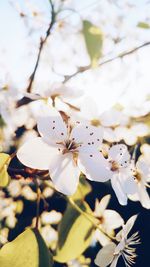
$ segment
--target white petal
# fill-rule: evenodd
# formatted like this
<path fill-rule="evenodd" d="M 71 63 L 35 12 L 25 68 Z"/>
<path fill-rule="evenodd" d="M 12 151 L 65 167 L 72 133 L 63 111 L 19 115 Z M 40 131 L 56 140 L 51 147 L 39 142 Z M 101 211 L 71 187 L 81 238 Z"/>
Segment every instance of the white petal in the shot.
<path fill-rule="evenodd" d="M 104 211 L 104 220 L 107 225 L 108 225 L 109 229 L 114 229 L 118 228 L 123 225 L 124 222 L 122 218 L 119 213 L 115 212 L 117 211 L 107 209 L 107 210 Z"/>
<path fill-rule="evenodd" d="M 107 127 L 111 126 L 115 126 L 119 124 L 122 117 L 122 113 L 121 112 L 114 109 L 109 109 L 111 110 L 105 111 L 105 112 L 101 114 L 100 118 L 102 125 Z"/>
<path fill-rule="evenodd" d="M 95 260 L 95 264 L 101 267 L 105 267 L 109 265 L 112 262 L 114 255 L 113 256 L 116 246 L 112 241 L 111 243 L 102 248 L 98 253 Z"/>
<path fill-rule="evenodd" d="M 94 212 L 96 216 L 102 216 L 106 208 L 107 207 L 110 200 L 111 195 L 110 197 L 110 195 L 107 195 L 103 197 L 100 201 L 99 203 L 98 199 L 96 199 L 95 208 L 95 212 Z"/>
<path fill-rule="evenodd" d="M 38 120 L 37 124 L 38 130 L 41 136 L 49 143 L 53 143 L 60 142 L 66 139 L 67 137 L 67 128 L 60 115 L 55 115 L 57 116 L 45 116 L 38 118 Z"/>
<path fill-rule="evenodd" d="M 109 238 L 99 230 L 97 229 L 95 232 L 95 237 L 98 242 L 103 246 L 105 246 L 109 244 L 110 242 L 110 238 Z"/>
<path fill-rule="evenodd" d="M 111 267 L 116 267 L 117 266 L 118 258 L 119 260 L 119 255 L 116 255 L 113 260 L 110 266 Z"/>
<path fill-rule="evenodd" d="M 72 131 L 70 138 L 72 139 L 73 138 L 77 143 L 81 143 L 82 147 L 81 146 L 80 150 L 84 150 L 85 152 L 94 148 L 94 149 L 98 150 L 100 147 L 102 143 L 102 140 L 103 132 L 101 127 L 96 127 L 89 125 L 80 125 L 76 127 L 75 127 Z"/>
<path fill-rule="evenodd" d="M 77 98 L 83 95 L 83 91 L 73 87 L 68 87 L 68 86 L 57 83 L 56 85 L 55 83 L 52 89 L 53 89 L 52 95 L 58 94 L 61 98 L 61 96 L 66 99 L 72 99 Z"/>
<path fill-rule="evenodd" d="M 71 154 L 64 154 L 66 155 L 59 154 L 50 161 L 49 168 L 50 176 L 54 184 L 56 189 L 66 195 L 73 195 L 75 192 L 77 188 L 79 177 L 80 172 L 79 170 L 74 163 Z"/>
<path fill-rule="evenodd" d="M 138 183 L 139 196 L 142 206 L 148 209 L 150 209 L 150 198 L 145 186 L 143 183 Z"/>
<path fill-rule="evenodd" d="M 114 174 L 111 180 L 112 186 L 115 192 L 119 202 L 122 205 L 126 205 L 127 203 L 127 196 L 128 194 L 132 194 L 136 193 L 137 189 L 137 187 L 133 177 L 132 176 L 128 176 L 128 174 L 126 174 L 127 169 L 126 168 L 124 173 L 124 168 L 123 171 L 119 173 Z"/>
<path fill-rule="evenodd" d="M 138 215 L 133 215 L 126 223 L 124 227 L 123 226 L 123 231 L 126 237 L 127 237 L 128 234 L 132 228 L 136 220 Z"/>
<path fill-rule="evenodd" d="M 137 190 L 138 190 L 136 194 L 132 195 L 129 196 L 131 200 L 136 201 L 140 201 L 142 206 L 147 209 L 150 209 L 150 198 L 148 193 L 146 189 L 146 187 L 142 181 L 141 181 L 137 183 Z"/>
<path fill-rule="evenodd" d="M 42 98 L 39 94 L 29 93 L 25 92 L 22 94 L 26 97 L 31 99 L 32 100 L 37 100 Z"/>
<path fill-rule="evenodd" d="M 36 138 L 30 140 L 20 147 L 17 153 L 17 156 L 20 161 L 26 166 L 36 169 L 47 170 L 49 169 L 49 164 L 51 161 L 51 160 L 57 152 L 57 149 L 51 147 L 46 143 L 40 137 L 36 137 Z"/>
<path fill-rule="evenodd" d="M 114 142 L 116 140 L 116 136 L 114 130 L 110 128 L 106 128 L 108 127 L 104 128 L 104 138 L 103 136 L 104 140 L 107 140 L 109 142 Z"/>
<path fill-rule="evenodd" d="M 83 172 L 89 180 L 101 182 L 105 182 L 111 178 L 112 173 L 107 169 L 108 167 L 108 163 L 107 161 L 100 152 L 96 152 L 98 153 L 79 153 L 78 158 L 78 166 L 82 173 Z"/>
<path fill-rule="evenodd" d="M 96 104 L 94 100 L 87 96 L 88 97 L 84 97 L 83 102 L 82 104 L 81 102 L 81 113 L 85 119 L 91 120 L 96 119 L 100 118 L 99 117 L 98 109 Z"/>
<path fill-rule="evenodd" d="M 109 153 L 109 159 L 117 162 L 123 167 L 125 167 L 129 165 L 130 157 L 130 155 L 127 149 L 127 146 L 123 144 L 117 144 L 119 145 L 115 145 L 110 148 Z"/>
<path fill-rule="evenodd" d="M 149 164 L 142 160 L 138 160 L 136 164 L 136 166 L 138 170 L 142 175 L 143 180 L 145 180 L 146 181 L 150 175 L 150 165 Z"/>
<path fill-rule="evenodd" d="M 122 187 L 124 192 L 127 194 L 135 194 L 137 191 L 137 186 L 133 176 L 128 176 L 125 174 L 126 175 L 121 174 L 119 178 L 121 183 L 122 183 Z"/>
<path fill-rule="evenodd" d="M 121 182 L 120 184 L 120 180 L 118 176 L 119 175 L 114 175 L 111 180 L 112 187 L 117 197 L 120 204 L 123 205 L 127 205 L 127 196 L 125 192 L 123 190 Z"/>

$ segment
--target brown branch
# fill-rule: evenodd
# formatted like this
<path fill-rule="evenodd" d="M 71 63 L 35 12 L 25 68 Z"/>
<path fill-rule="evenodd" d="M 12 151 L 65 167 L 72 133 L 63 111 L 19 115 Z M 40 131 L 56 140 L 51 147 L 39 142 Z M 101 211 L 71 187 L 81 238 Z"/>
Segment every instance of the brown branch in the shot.
<path fill-rule="evenodd" d="M 150 45 L 150 41 L 147 42 L 130 50 L 126 52 L 124 52 L 118 55 L 99 63 L 98 67 L 102 66 L 106 64 L 114 61 L 120 58 L 121 59 L 133 53 L 146 46 Z M 77 71 L 73 74 L 69 76 L 70 75 L 65 76 L 65 79 L 63 83 L 67 83 L 66 82 L 74 77 L 80 73 L 82 73 L 90 69 L 91 67 L 91 65 L 90 65 L 83 67 L 79 67 Z"/>
<path fill-rule="evenodd" d="M 124 52 L 112 58 L 106 60 L 100 63 L 99 63 L 98 67 L 102 66 L 106 64 L 114 61 L 120 58 L 120 59 L 125 57 L 133 53 L 134 53 L 140 49 L 149 45 L 150 45 L 150 41 L 148 42 L 147 42 L 130 50 L 126 52 Z M 80 73 L 82 73 L 90 69 L 91 67 L 91 65 L 90 65 L 83 67 L 79 67 L 77 71 L 74 74 L 70 75 L 64 76 L 65 78 L 63 82 L 64 83 L 65 83 Z M 17 102 L 17 107 L 18 107 L 28 104 L 35 100 L 33 100 L 26 97 L 24 97 Z"/>
<path fill-rule="evenodd" d="M 10 167 L 9 166 L 7 170 L 9 174 L 13 179 L 18 179 L 25 178 L 23 179 L 32 178 L 36 178 L 40 176 L 42 176 L 41 180 L 47 180 L 51 179 L 49 177 L 49 172 L 47 171 L 33 170 L 35 169 L 27 168 L 27 167 L 22 169 Z"/>
<path fill-rule="evenodd" d="M 35 76 L 40 60 L 41 55 L 44 45 L 46 42 L 51 32 L 51 30 L 55 22 L 55 13 L 53 4 L 51 0 L 49 0 L 51 7 L 51 21 L 48 28 L 46 32 L 46 35 L 44 39 L 42 37 L 40 40 L 40 44 L 37 58 L 35 66 L 33 71 L 31 75 L 29 80 L 29 84 L 26 90 L 26 91 L 30 93 L 31 91 L 32 86 Z"/>

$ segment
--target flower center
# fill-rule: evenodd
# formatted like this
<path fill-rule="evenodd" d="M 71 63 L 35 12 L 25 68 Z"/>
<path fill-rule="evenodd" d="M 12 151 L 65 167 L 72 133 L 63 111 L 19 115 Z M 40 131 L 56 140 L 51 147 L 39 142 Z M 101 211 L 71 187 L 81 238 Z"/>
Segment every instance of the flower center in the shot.
<path fill-rule="evenodd" d="M 139 183 L 142 179 L 140 172 L 136 171 L 134 176 L 135 176 L 136 179 Z"/>
<path fill-rule="evenodd" d="M 62 150 L 62 154 L 65 154 L 70 152 L 74 153 L 74 154 L 78 152 L 78 147 L 79 147 L 82 145 L 77 143 L 74 141 L 74 139 L 70 140 L 67 140 L 63 143 L 64 149 Z"/>
<path fill-rule="evenodd" d="M 111 171 L 118 171 L 119 169 L 119 164 L 115 161 L 110 161 L 111 165 Z"/>
<path fill-rule="evenodd" d="M 101 125 L 100 120 L 96 119 L 92 119 L 91 121 L 91 125 L 96 126 L 97 127 Z"/>

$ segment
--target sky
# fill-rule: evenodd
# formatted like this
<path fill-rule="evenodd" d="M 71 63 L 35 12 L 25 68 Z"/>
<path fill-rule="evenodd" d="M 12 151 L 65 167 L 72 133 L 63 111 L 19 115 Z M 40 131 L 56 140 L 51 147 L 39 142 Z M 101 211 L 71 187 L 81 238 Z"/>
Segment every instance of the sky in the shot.
<path fill-rule="evenodd" d="M 56 26 L 43 54 L 37 75 L 37 84 L 46 81 L 52 83 L 62 79 L 62 74 L 71 74 L 76 70 L 77 66 L 83 66 L 88 64 L 89 60 L 83 40 L 83 36 L 81 36 L 81 19 L 87 19 L 101 28 L 104 34 L 103 57 L 100 62 L 108 58 L 110 58 L 122 52 L 127 51 L 150 40 L 150 30 L 142 29 L 137 27 L 138 22 L 145 22 L 150 23 L 150 5 L 147 0 L 130 1 L 116 1 L 110 0 L 106 1 L 102 0 L 98 1 L 90 0 L 85 0 L 81 1 L 75 0 L 65 0 L 65 7 L 73 9 L 79 12 L 73 12 L 68 10 L 61 13 L 58 20 L 65 22 L 65 29 L 59 32 Z M 47 0 L 43 1 L 3 0 L 0 3 L 0 34 L 1 38 L 0 47 L 0 81 L 4 78 L 6 74 L 10 74 L 12 80 L 21 88 L 25 88 L 29 77 L 34 67 L 37 55 L 40 37 L 45 34 L 49 21 L 49 4 Z M 143 103 L 146 96 L 150 94 L 150 74 L 149 76 L 150 62 L 149 58 L 150 50 L 150 46 L 141 49 L 137 52 L 121 60 L 120 59 L 96 69 L 89 71 L 77 76 L 69 82 L 70 85 L 84 90 L 87 95 L 93 97 L 98 105 L 101 112 L 118 102 L 126 106 L 132 107 L 134 105 L 138 108 L 144 108 Z M 28 18 L 21 18 L 18 11 L 28 14 Z M 40 13 L 38 17 L 31 16 L 33 10 Z M 111 40 L 120 38 L 120 42 L 116 44 Z M 55 1 L 56 7 L 59 1 Z M 75 55 L 72 53 L 75 49 Z"/>

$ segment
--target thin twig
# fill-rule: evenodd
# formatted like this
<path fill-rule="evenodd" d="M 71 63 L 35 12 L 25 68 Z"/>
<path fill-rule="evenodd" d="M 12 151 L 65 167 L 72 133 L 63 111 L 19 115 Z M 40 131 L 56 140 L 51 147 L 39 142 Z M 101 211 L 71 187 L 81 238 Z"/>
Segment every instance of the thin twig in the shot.
<path fill-rule="evenodd" d="M 47 40 L 51 32 L 51 30 L 55 22 L 55 13 L 53 4 L 51 0 L 49 0 L 51 7 L 51 21 L 48 28 L 46 32 L 46 35 L 44 39 L 42 37 L 40 40 L 40 44 L 37 58 L 35 66 L 33 71 L 31 75 L 29 80 L 29 84 L 26 90 L 26 91 L 30 93 L 32 88 L 32 84 L 33 84 L 36 72 L 40 61 L 41 53 L 43 49 L 43 47 Z"/>
<path fill-rule="evenodd" d="M 98 66 L 99 67 L 111 62 L 112 62 L 120 58 L 121 59 L 133 53 L 134 53 L 140 49 L 149 45 L 150 45 L 150 41 L 147 42 L 142 44 L 128 51 L 122 53 L 118 55 L 104 61 L 99 63 Z M 73 74 L 69 76 L 70 75 L 65 76 L 65 79 L 63 83 L 67 83 L 66 82 L 74 77 L 80 73 L 82 73 L 90 69 L 91 67 L 91 65 L 90 65 L 83 67 L 79 67 L 77 71 Z"/>
<path fill-rule="evenodd" d="M 68 201 L 72 206 L 73 207 L 82 215 L 93 225 L 95 229 L 97 229 L 101 232 L 111 240 L 116 240 L 116 238 L 112 236 L 108 235 L 109 234 L 105 232 L 100 226 L 101 225 L 99 225 L 94 221 L 95 219 L 96 218 L 91 215 L 93 214 L 88 214 L 84 211 L 75 203 L 71 197 L 66 197 L 66 198 Z"/>
<path fill-rule="evenodd" d="M 36 189 L 37 193 L 37 200 L 36 205 L 37 203 L 36 210 L 36 223 L 35 228 L 38 229 L 39 227 L 39 223 L 40 209 L 40 203 L 41 195 L 41 191 L 39 187 L 39 185 L 36 179 L 34 180 L 36 187 L 37 191 Z"/>
<path fill-rule="evenodd" d="M 18 168 L 14 168 L 10 166 L 9 166 L 7 170 L 10 176 L 14 179 L 18 179 L 25 178 L 23 179 L 30 178 L 37 178 L 37 176 L 41 175 L 43 180 L 48 180 L 49 178 L 49 173 L 50 172 L 46 171 L 33 170 L 29 168 L 24 168 L 22 169 Z"/>
<path fill-rule="evenodd" d="M 150 45 L 150 41 L 148 42 L 147 42 L 130 50 L 126 52 L 124 52 L 112 58 L 106 60 L 100 63 L 99 63 L 98 67 L 102 66 L 106 64 L 114 61 L 120 58 L 120 59 L 125 57 L 131 54 L 136 52 L 137 51 L 142 48 Z M 69 81 L 71 79 L 77 75 L 86 71 L 90 69 L 91 67 L 91 65 L 90 65 L 83 67 L 79 67 L 77 71 L 73 74 L 68 76 L 69 75 L 64 76 L 65 79 L 64 79 L 63 83 L 65 83 Z M 17 107 L 19 107 L 30 103 L 35 100 L 33 100 L 26 97 L 24 97 L 17 102 Z"/>
<path fill-rule="evenodd" d="M 91 214 L 87 213 L 80 208 L 74 201 L 71 197 L 68 197 L 58 192 L 53 185 L 52 186 L 49 182 L 45 181 L 45 184 L 48 186 L 57 193 L 68 202 L 69 202 L 71 206 L 75 209 L 82 215 L 90 222 L 91 222 L 91 223 L 95 229 L 97 229 L 101 232 L 111 240 L 116 241 L 116 238 L 112 236 L 111 236 L 103 230 L 100 226 L 100 225 L 95 222 L 95 217 Z"/>

